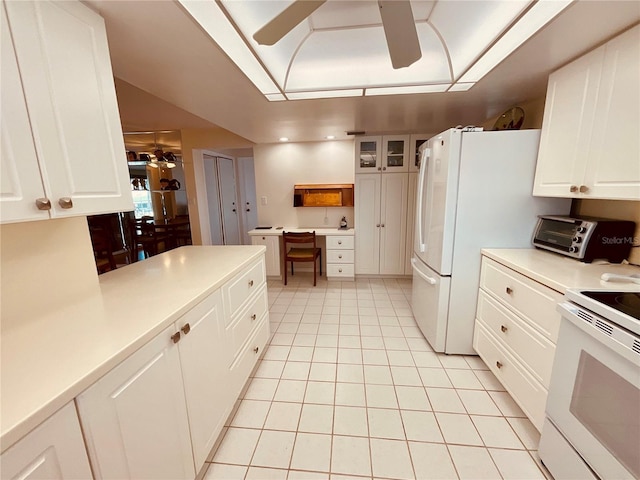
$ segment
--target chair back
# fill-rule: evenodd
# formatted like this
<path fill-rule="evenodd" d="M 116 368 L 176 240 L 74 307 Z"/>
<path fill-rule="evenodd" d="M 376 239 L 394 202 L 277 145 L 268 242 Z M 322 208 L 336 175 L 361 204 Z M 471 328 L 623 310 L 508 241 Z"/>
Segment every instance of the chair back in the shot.
<path fill-rule="evenodd" d="M 314 248 L 316 248 L 316 236 L 315 231 L 309 232 L 283 232 L 283 240 L 286 253 L 286 247 L 288 243 L 300 244 L 305 243 L 312 243 Z"/>

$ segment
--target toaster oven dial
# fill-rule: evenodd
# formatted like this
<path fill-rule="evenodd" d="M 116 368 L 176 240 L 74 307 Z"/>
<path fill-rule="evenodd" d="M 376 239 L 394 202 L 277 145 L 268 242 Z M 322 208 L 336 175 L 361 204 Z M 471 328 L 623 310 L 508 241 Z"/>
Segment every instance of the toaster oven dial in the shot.
<path fill-rule="evenodd" d="M 569 252 L 572 253 L 576 253 L 578 250 L 578 248 L 574 246 L 573 246 L 569 248 Z"/>
<path fill-rule="evenodd" d="M 578 233 L 585 233 L 587 230 L 587 228 L 582 226 L 578 227 L 576 229 L 577 234 Z"/>
<path fill-rule="evenodd" d="M 582 242 L 582 237 L 578 236 L 574 236 L 576 237 L 573 237 L 572 241 L 574 242 L 572 243 L 578 244 Z"/>

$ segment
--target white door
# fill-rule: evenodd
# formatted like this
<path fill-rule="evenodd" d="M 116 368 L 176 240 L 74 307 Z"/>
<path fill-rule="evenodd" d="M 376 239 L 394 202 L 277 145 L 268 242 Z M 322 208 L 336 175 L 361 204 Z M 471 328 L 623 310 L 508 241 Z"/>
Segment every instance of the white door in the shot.
<path fill-rule="evenodd" d="M 241 206 L 242 232 L 243 244 L 248 245 L 252 243 L 251 239 L 247 232 L 258 226 L 257 213 L 256 195 L 255 176 L 254 161 L 253 157 L 241 157 L 237 159 L 240 177 L 241 193 Z"/>
<path fill-rule="evenodd" d="M 220 203 L 220 192 L 218 184 L 217 159 L 214 156 L 203 154 L 203 163 L 205 178 L 205 186 L 207 201 L 209 226 L 212 245 L 224 245 L 223 227 Z"/>
<path fill-rule="evenodd" d="M 412 259 L 413 268 L 412 299 L 411 305 L 416 323 L 435 352 L 445 352 L 448 318 L 448 305 L 451 277 L 442 277 L 416 259 Z"/>
<path fill-rule="evenodd" d="M 381 177 L 380 238 L 380 257 L 379 274 L 404 274 L 406 240 L 408 175 L 404 173 L 384 173 Z"/>
<path fill-rule="evenodd" d="M 355 221 L 355 274 L 379 274 L 380 231 L 381 230 L 380 215 L 381 175 L 377 174 L 356 174 L 355 193 L 356 216 Z"/>
<path fill-rule="evenodd" d="M 55 217 L 133 210 L 126 156 L 104 23 L 100 16 L 80 2 L 58 2 L 41 0 L 36 2 L 5 2 L 23 83 L 28 111 L 43 178 L 52 203 L 51 215 Z"/>
<path fill-rule="evenodd" d="M 217 157 L 218 167 L 218 177 L 220 193 L 220 205 L 222 217 L 224 245 L 237 245 L 241 244 L 240 237 L 238 207 L 238 202 L 236 190 L 236 180 L 234 160 L 230 158 L 221 157 Z"/>
<path fill-rule="evenodd" d="M 220 388 L 229 381 L 229 372 L 225 355 L 224 328 L 224 317 L 221 291 L 217 290 L 176 322 L 182 334 L 178 345 L 183 379 L 196 469 L 200 468 L 204 463 L 222 429 L 225 420 L 228 415 L 227 406 L 232 404 L 227 388 Z"/>
<path fill-rule="evenodd" d="M 77 397 L 77 403 L 91 461 L 96 479 L 193 479 L 195 474 L 178 348 L 171 339 L 177 328 L 172 325 Z"/>
<path fill-rule="evenodd" d="M 1 99 L 1 120 L 0 187 L 1 222 L 9 222 L 27 220 L 40 220 L 49 218 L 49 212 L 36 208 L 36 199 L 45 197 L 33 139 L 14 50 L 3 3 L 0 8 L 1 26 L 1 61 L 2 87 L 0 91 Z"/>

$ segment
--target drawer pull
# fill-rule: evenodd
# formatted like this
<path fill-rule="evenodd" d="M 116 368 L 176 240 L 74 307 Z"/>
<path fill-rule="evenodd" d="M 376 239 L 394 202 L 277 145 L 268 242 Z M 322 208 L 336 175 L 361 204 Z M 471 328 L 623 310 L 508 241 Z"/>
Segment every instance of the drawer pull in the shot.
<path fill-rule="evenodd" d="M 344 257 L 342 255 L 338 255 L 338 258 L 341 259 Z"/>
<path fill-rule="evenodd" d="M 258 348 L 257 346 L 253 348 L 253 352 L 257 354 L 259 350 L 259 346 Z"/>
<path fill-rule="evenodd" d="M 343 269 L 342 271 L 342 268 L 339 268 L 339 273 L 342 273 Z"/>
<path fill-rule="evenodd" d="M 506 293 L 510 295 L 513 293 L 513 289 L 509 287 L 506 287 Z"/>
<path fill-rule="evenodd" d="M 496 360 L 496 365 L 498 369 L 501 369 L 503 365 L 501 362 L 497 361 Z"/>
<path fill-rule="evenodd" d="M 172 340 L 174 344 L 179 342 L 181 337 L 181 336 L 180 332 L 177 332 L 172 335 L 171 336 L 171 340 Z"/>
<path fill-rule="evenodd" d="M 255 313 L 253 314 L 252 314 L 250 318 L 251 318 L 252 321 L 255 321 L 257 317 Z"/>
<path fill-rule="evenodd" d="M 337 243 L 339 244 L 337 245 L 341 245 L 342 243 L 342 242 L 340 239 Z"/>
<path fill-rule="evenodd" d="M 500 326 L 502 332 L 505 333 L 507 332 L 508 328 L 506 326 L 502 325 L 501 324 L 501 328 Z"/>
<path fill-rule="evenodd" d="M 187 323 L 181 327 L 181 330 L 185 335 L 189 333 L 190 331 L 190 325 L 191 324 Z"/>
<path fill-rule="evenodd" d="M 254 285 L 254 281 L 253 280 L 249 280 L 248 284 L 250 288 L 251 287 Z"/>

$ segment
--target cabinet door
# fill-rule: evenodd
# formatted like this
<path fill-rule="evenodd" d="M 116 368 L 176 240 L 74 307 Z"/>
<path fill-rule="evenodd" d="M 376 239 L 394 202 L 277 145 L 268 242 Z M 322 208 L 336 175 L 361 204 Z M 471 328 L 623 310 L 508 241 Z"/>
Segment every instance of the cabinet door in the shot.
<path fill-rule="evenodd" d="M 404 274 L 405 268 L 407 209 L 408 175 L 403 173 L 382 174 L 381 197 L 381 214 L 380 218 L 381 224 L 379 274 Z"/>
<path fill-rule="evenodd" d="M 2 212 L 1 223 L 29 220 L 38 220 L 50 218 L 47 211 L 36 208 L 36 199 L 45 197 L 39 169 L 37 156 L 31 133 L 30 125 L 14 49 L 3 2 L 0 6 L 1 28 L 1 97 L 1 117 L 4 121 L 0 122 L 1 135 L 0 170 L 0 203 Z"/>
<path fill-rule="evenodd" d="M 410 138 L 410 135 L 401 135 L 397 136 L 383 136 L 382 157 L 382 172 L 408 172 L 411 155 L 409 142 Z"/>
<path fill-rule="evenodd" d="M 262 236 L 258 235 L 259 236 L 252 236 L 252 245 L 264 245 L 266 248 L 265 260 L 266 274 L 268 276 L 280 276 L 280 270 L 281 266 L 280 261 L 280 235 L 266 235 Z"/>
<path fill-rule="evenodd" d="M 42 1 L 6 2 L 9 23 L 13 37 L 35 144 L 45 189 L 52 203 L 51 216 L 60 217 L 133 210 L 127 164 L 104 23 L 100 16 L 79 2 Z"/>
<path fill-rule="evenodd" d="M 379 274 L 380 222 L 380 197 L 381 175 L 356 175 L 355 194 L 355 274 Z"/>
<path fill-rule="evenodd" d="M 26 480 L 45 479 L 57 480 L 70 479 L 93 479 L 75 407 L 72 401 L 53 415 L 25 437 L 6 451 L 0 457 L 0 479 L 22 479 Z"/>
<path fill-rule="evenodd" d="M 411 260 L 413 253 L 414 240 L 415 234 L 416 212 L 417 190 L 418 172 L 414 173 L 410 173 L 408 179 L 408 193 L 407 197 L 408 201 L 407 206 L 407 223 L 405 247 L 405 258 L 404 275 L 413 275 Z"/>
<path fill-rule="evenodd" d="M 583 181 L 592 133 L 595 111 L 595 100 L 598 94 L 604 51 L 603 46 L 550 75 L 547 92 L 533 194 L 539 196 L 575 197 L 580 195 L 578 190 Z"/>
<path fill-rule="evenodd" d="M 233 401 L 228 394 L 228 390 L 222 387 L 229 382 L 224 335 L 224 317 L 221 291 L 218 290 L 182 317 L 177 323 L 182 336 L 178 344 L 180 357 L 195 465 L 197 471 L 202 467 L 222 428 Z"/>
<path fill-rule="evenodd" d="M 606 44 L 599 95 L 597 100 L 595 122 L 584 184 L 589 190 L 585 192 L 584 198 L 594 197 L 598 198 L 640 200 L 640 26 L 635 28 L 614 39 Z"/>
<path fill-rule="evenodd" d="M 377 136 L 373 137 L 357 137 L 355 141 L 355 173 L 378 173 L 382 168 L 382 137 Z"/>
<path fill-rule="evenodd" d="M 178 348 L 170 338 L 177 331 L 173 324 L 76 398 L 77 403 L 95 476 L 99 479 L 193 479 L 195 474 Z"/>
<path fill-rule="evenodd" d="M 420 159 L 419 150 L 420 146 L 433 136 L 433 134 L 412 134 L 410 137 L 410 148 L 409 171 L 412 172 L 419 172 L 420 166 Z"/>

